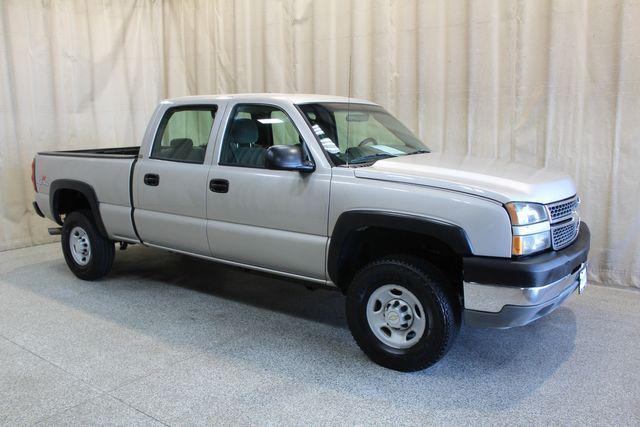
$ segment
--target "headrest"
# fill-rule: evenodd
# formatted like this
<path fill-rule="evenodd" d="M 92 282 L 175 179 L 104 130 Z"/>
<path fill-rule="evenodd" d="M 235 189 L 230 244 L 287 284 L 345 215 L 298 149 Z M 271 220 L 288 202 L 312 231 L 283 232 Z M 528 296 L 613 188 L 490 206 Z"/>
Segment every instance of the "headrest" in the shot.
<path fill-rule="evenodd" d="M 250 144 L 255 143 L 258 139 L 258 130 L 257 125 L 254 120 L 247 118 L 238 118 L 233 121 L 231 132 L 231 141 L 240 144 Z"/>
<path fill-rule="evenodd" d="M 193 145 L 193 141 L 188 138 L 178 138 L 171 140 L 170 144 L 173 149 L 172 158 L 179 160 L 184 160 L 188 157 L 192 150 Z"/>
<path fill-rule="evenodd" d="M 179 148 L 184 149 L 189 148 L 190 150 L 193 146 L 193 141 L 189 138 L 175 138 L 170 141 L 170 145 L 174 150 Z"/>

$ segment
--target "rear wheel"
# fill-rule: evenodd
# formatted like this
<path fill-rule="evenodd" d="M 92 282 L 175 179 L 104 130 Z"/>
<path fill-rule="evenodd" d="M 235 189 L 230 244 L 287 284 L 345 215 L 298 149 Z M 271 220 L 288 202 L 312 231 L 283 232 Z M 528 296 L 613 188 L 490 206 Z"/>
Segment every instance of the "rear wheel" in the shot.
<path fill-rule="evenodd" d="M 114 243 L 99 233 L 89 211 L 74 211 L 66 216 L 62 229 L 61 243 L 63 252 L 67 265 L 76 276 L 84 280 L 96 280 L 106 275 L 111 269 L 115 255 Z"/>
<path fill-rule="evenodd" d="M 449 284 L 443 273 L 432 265 L 418 258 L 403 256 L 384 257 L 366 266 L 354 277 L 347 295 L 347 318 L 352 335 L 362 350 L 375 362 L 385 367 L 400 371 L 417 371 L 433 365 L 445 355 L 456 337 L 460 323 L 460 313 L 454 296 L 445 291 Z"/>

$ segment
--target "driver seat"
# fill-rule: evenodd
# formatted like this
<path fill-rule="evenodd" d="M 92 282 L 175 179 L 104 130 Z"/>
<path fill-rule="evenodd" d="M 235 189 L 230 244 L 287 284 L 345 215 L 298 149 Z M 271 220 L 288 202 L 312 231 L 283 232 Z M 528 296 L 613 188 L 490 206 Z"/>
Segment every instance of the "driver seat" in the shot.
<path fill-rule="evenodd" d="M 247 118 L 238 118 L 233 121 L 230 133 L 230 138 L 225 161 L 230 164 L 241 166 L 254 167 L 264 167 L 265 163 L 266 149 L 260 145 L 256 144 L 259 138 L 259 134 L 257 124 L 253 119 Z"/>

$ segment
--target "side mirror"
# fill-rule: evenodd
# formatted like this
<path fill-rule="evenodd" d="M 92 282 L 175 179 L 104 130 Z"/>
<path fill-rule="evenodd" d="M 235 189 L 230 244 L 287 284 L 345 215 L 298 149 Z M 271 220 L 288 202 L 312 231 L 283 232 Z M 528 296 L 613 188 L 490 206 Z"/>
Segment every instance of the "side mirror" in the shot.
<path fill-rule="evenodd" d="M 279 170 L 298 171 L 304 173 L 312 173 L 315 169 L 315 165 L 310 161 L 303 160 L 303 151 L 300 145 L 276 145 L 269 147 L 266 153 L 265 163 L 266 169 Z"/>

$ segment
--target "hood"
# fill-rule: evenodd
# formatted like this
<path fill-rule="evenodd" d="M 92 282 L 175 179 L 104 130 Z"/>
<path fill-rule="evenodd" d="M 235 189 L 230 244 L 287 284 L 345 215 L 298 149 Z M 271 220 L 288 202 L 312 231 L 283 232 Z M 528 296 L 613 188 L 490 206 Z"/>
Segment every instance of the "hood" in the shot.
<path fill-rule="evenodd" d="M 355 168 L 355 177 L 435 187 L 472 194 L 506 203 L 512 201 L 536 202 L 545 204 L 569 198 L 576 194 L 576 187 L 571 177 L 565 174 L 521 164 L 496 159 L 435 153 L 426 153 L 379 160 L 369 167 Z"/>

